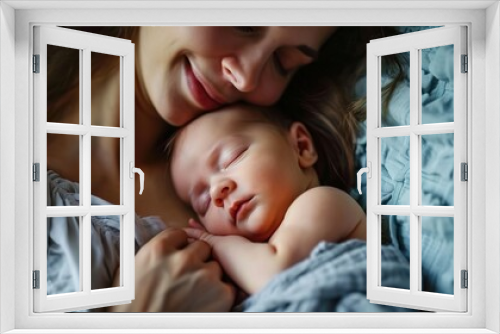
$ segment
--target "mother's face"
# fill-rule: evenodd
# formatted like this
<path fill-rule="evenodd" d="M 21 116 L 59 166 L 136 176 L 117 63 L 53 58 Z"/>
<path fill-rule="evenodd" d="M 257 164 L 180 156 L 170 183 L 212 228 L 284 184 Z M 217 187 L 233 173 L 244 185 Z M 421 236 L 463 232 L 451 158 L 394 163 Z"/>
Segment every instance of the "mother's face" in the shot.
<path fill-rule="evenodd" d="M 139 80 L 150 100 L 162 118 L 173 125 L 182 125 L 194 118 L 198 114 L 217 109 L 223 105 L 243 100 L 256 105 L 272 105 L 278 100 L 296 70 L 314 60 L 321 46 L 334 31 L 336 27 L 141 27 L 139 35 L 137 60 Z"/>

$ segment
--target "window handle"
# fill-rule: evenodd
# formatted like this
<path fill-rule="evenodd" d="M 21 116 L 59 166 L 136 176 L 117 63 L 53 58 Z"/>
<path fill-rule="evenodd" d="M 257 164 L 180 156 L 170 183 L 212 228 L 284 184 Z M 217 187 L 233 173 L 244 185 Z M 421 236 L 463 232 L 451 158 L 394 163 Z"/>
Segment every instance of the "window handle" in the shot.
<path fill-rule="evenodd" d="M 361 187 L 361 177 L 363 173 L 367 173 L 367 177 L 370 178 L 371 178 L 371 162 L 367 162 L 368 167 L 362 168 L 357 172 L 357 187 L 359 194 L 362 194 Z"/>
<path fill-rule="evenodd" d="M 139 193 L 141 196 L 144 189 L 144 172 L 139 168 L 135 168 L 133 163 L 132 160 L 129 164 L 129 171 L 130 171 L 129 175 L 131 179 L 134 179 L 134 173 L 138 173 L 140 177 L 140 191 Z"/>

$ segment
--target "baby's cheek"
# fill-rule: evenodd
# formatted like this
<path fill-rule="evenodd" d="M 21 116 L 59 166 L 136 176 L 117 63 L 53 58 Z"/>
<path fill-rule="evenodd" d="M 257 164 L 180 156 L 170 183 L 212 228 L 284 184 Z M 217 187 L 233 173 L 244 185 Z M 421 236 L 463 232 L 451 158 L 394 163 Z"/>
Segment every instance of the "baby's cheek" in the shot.
<path fill-rule="evenodd" d="M 206 230 L 208 232 L 215 235 L 225 235 L 229 234 L 230 231 L 228 229 L 228 224 L 224 219 L 224 218 L 217 214 L 207 214 L 203 220 L 201 221 L 203 226 Z"/>
<path fill-rule="evenodd" d="M 276 230 L 280 222 L 276 222 L 275 218 L 275 214 L 271 211 L 265 209 L 265 207 L 259 206 L 252 212 L 245 223 L 242 227 L 245 231 L 241 231 L 241 235 L 246 237 L 254 242 L 262 242 L 268 240 Z"/>

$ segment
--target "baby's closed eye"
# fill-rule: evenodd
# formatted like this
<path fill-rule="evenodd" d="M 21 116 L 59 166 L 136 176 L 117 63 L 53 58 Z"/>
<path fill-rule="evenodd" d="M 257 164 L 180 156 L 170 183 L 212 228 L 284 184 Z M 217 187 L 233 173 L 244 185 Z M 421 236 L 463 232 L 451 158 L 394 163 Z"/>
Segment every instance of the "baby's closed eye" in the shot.
<path fill-rule="evenodd" d="M 239 161 L 239 160 L 247 150 L 247 147 L 242 145 L 237 145 L 239 146 L 234 146 L 224 150 L 221 154 L 220 161 L 220 169 L 223 170 L 227 169 L 229 167 L 233 164 Z"/>

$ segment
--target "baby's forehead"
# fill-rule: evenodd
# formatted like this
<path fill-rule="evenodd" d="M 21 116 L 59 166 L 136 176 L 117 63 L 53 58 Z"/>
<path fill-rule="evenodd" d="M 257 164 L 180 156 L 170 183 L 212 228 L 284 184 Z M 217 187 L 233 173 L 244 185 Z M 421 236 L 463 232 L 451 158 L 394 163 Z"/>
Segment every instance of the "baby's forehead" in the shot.
<path fill-rule="evenodd" d="M 202 149 L 206 148 L 215 142 L 226 137 L 243 130 L 245 126 L 265 118 L 261 114 L 251 109 L 243 108 L 226 107 L 226 108 L 202 115 L 181 129 L 177 133 L 175 141 L 175 152 L 180 150 L 184 152 L 186 148 L 192 150 Z"/>

